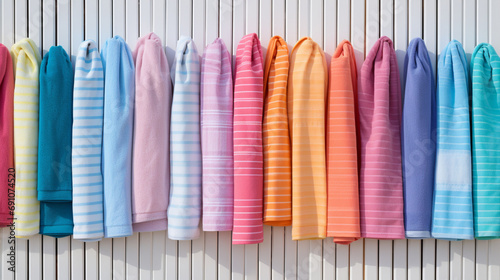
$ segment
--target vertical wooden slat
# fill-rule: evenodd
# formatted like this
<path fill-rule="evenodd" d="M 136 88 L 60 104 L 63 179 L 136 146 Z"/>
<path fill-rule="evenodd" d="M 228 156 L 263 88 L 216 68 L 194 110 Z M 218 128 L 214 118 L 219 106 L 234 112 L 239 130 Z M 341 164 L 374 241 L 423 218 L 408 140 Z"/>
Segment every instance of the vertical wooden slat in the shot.
<path fill-rule="evenodd" d="M 15 244 L 12 244 L 15 242 L 14 235 L 11 236 L 11 231 L 10 227 L 0 229 L 0 254 L 1 252 L 0 260 L 2 263 L 2 268 L 0 272 L 0 279 L 11 280 L 15 279 L 15 272 L 10 269 L 16 269 L 15 264 L 16 259 L 15 250 L 11 250 L 11 247 L 15 249 Z M 27 277 L 20 277 L 20 279 L 24 279 Z M 14 230 L 12 233 L 14 234 Z"/>
<path fill-rule="evenodd" d="M 203 231 L 200 233 L 200 237 L 192 241 L 192 263 L 191 267 L 192 271 L 192 279 L 196 280 L 197 279 L 205 279 L 204 275 L 205 267 L 204 269 L 205 262 L 204 258 L 205 238 L 205 234 Z"/>
<path fill-rule="evenodd" d="M 309 279 L 322 279 L 323 277 L 322 273 L 323 271 L 323 241 L 318 239 L 319 240 L 311 240 L 310 242 L 309 265 Z M 348 254 L 347 257 L 348 259 Z"/>
<path fill-rule="evenodd" d="M 166 36 L 166 22 L 165 18 L 166 4 L 165 0 L 153 0 L 152 7 L 152 29 L 151 31 L 155 32 L 156 35 L 158 35 L 162 42 L 162 44 L 165 44 Z"/>
<path fill-rule="evenodd" d="M 205 235 L 204 249 L 203 254 L 204 252 L 204 275 L 206 279 L 217 279 L 218 271 L 217 265 L 218 257 L 218 236 L 217 232 L 205 232 L 204 237 Z"/>
<path fill-rule="evenodd" d="M 450 243 L 449 241 L 441 240 L 437 240 L 436 245 L 436 279 L 448 279 L 449 275 L 450 261 L 449 263 L 450 251 Z"/>
<path fill-rule="evenodd" d="M 489 38 L 489 10 L 490 12 L 488 0 L 476 0 L 476 43 L 478 44 L 484 42 L 488 42 Z"/>
<path fill-rule="evenodd" d="M 380 33 L 380 9 L 379 4 L 380 4 L 379 0 L 366 0 L 366 27 L 365 29 L 366 33 L 365 38 L 366 36 L 366 53 L 368 53 L 372 47 L 379 38 L 381 34 Z"/>
<path fill-rule="evenodd" d="M 104 43 L 109 37 L 110 39 L 113 35 L 113 26 L 112 17 L 111 15 L 113 14 L 112 7 L 112 1 L 99 1 L 99 41 L 102 47 Z"/>
<path fill-rule="evenodd" d="M 41 0 L 28 0 L 28 15 L 29 19 L 28 24 L 28 37 L 34 41 L 37 46 L 41 49 L 42 43 L 42 11 L 41 4 L 42 6 Z M 76 1 L 74 2 L 77 4 L 80 2 Z M 8 12 L 4 14 L 8 16 Z M 7 42 L 1 41 L 5 44 Z M 10 1 L 6 1 L 7 3 Z M 70 11 L 65 11 L 68 12 Z M 7 18 L 9 17 L 4 17 Z"/>
<path fill-rule="evenodd" d="M 71 279 L 74 280 L 83 280 L 85 273 L 84 275 L 85 267 L 84 269 L 85 259 L 84 260 L 85 253 L 84 246 L 84 242 L 71 238 Z"/>
<path fill-rule="evenodd" d="M 393 261 L 393 241 L 391 240 L 379 240 L 379 264 L 378 262 L 379 268 L 379 279 L 392 279 Z"/>
<path fill-rule="evenodd" d="M 324 47 L 325 53 L 327 60 L 328 65 L 330 65 L 331 56 L 335 51 L 338 44 L 337 41 L 337 2 L 334 0 L 324 0 L 324 7 L 323 11 L 324 15 L 323 17 L 324 21 L 323 26 L 324 24 Z"/>
<path fill-rule="evenodd" d="M 337 244 L 336 247 L 336 279 L 339 280 L 345 280 L 349 279 L 349 246 L 347 245 L 341 245 Z"/>
<path fill-rule="evenodd" d="M 219 14 L 219 4 L 218 0 L 207 0 L 206 2 L 205 13 L 206 13 L 205 18 L 206 19 L 205 26 L 205 46 L 211 43 L 218 37 L 219 37 L 219 25 L 218 27 L 219 21 L 218 22 Z"/>
<path fill-rule="evenodd" d="M 140 8 L 139 9 L 139 29 L 140 35 L 141 37 L 149 33 L 152 29 L 152 1 L 150 0 L 143 0 L 139 1 L 139 3 Z"/>
<path fill-rule="evenodd" d="M 408 269 L 407 258 L 408 254 L 407 249 L 407 242 L 406 238 L 401 240 L 394 240 L 393 245 L 393 279 L 399 279 L 403 280 L 407 279 Z"/>
<path fill-rule="evenodd" d="M 122 240 L 125 239 L 125 269 L 126 279 L 129 280 L 135 279 L 139 279 L 139 234 L 135 232 L 132 236 L 124 238 L 119 242 L 113 245 L 115 248 L 120 246 L 123 242 Z M 118 259 L 114 257 L 114 263 L 118 263 L 121 265 L 123 261 L 121 255 Z M 117 249 L 112 250 L 116 255 Z"/>
<path fill-rule="evenodd" d="M 26 16 L 28 12 L 27 0 L 22 0 L 20 1 L 15 1 L 15 6 L 14 10 L 15 14 L 14 20 L 15 40 L 16 42 L 27 37 L 28 35 L 28 19 Z M 48 20 L 55 20 L 55 3 L 53 1 L 46 1 L 43 8 L 44 12 L 47 12 L 47 16 Z"/>
<path fill-rule="evenodd" d="M 238 280 L 240 279 L 243 280 L 245 275 L 245 245 L 232 245 L 232 250 L 231 255 L 232 259 L 231 264 L 231 279 Z"/>
<path fill-rule="evenodd" d="M 489 43 L 495 48 L 497 52 L 500 50 L 500 37 L 498 28 L 500 25 L 500 19 L 498 15 L 498 11 L 500 11 L 500 1 L 494 0 L 490 0 L 489 9 Z"/>
<path fill-rule="evenodd" d="M 385 35 L 393 40 L 394 38 L 394 0 L 381 0 L 380 3 L 380 32 L 381 36 Z"/>
<path fill-rule="evenodd" d="M 173 63 L 175 55 L 176 44 L 179 37 L 179 20 L 178 22 L 179 13 L 178 0 L 167 0 L 166 7 L 166 53 L 168 61 L 171 67 Z"/>
<path fill-rule="evenodd" d="M 372 239 L 365 239 L 365 243 L 364 250 L 365 250 L 364 261 L 365 279 L 374 280 L 378 279 L 378 265 L 379 267 L 378 260 L 378 240 Z"/>
<path fill-rule="evenodd" d="M 488 276 L 489 248 L 488 249 L 489 241 L 487 240 L 476 240 L 476 279 L 487 279 Z"/>
<path fill-rule="evenodd" d="M 450 21 L 451 29 L 451 39 L 453 39 L 457 40 L 462 43 L 463 43 L 463 13 L 464 15 L 463 8 L 463 4 L 462 0 L 451 0 L 451 9 L 450 7 L 451 13 L 451 23 Z"/>
<path fill-rule="evenodd" d="M 500 276 L 500 240 L 496 239 L 489 241 L 488 272 L 488 280 L 498 279 Z"/>
<path fill-rule="evenodd" d="M 310 7 L 310 35 L 313 40 L 318 43 L 320 47 L 324 49 L 324 25 L 323 16 L 324 4 L 322 0 L 311 0 Z"/>
<path fill-rule="evenodd" d="M 285 0 L 273 0 L 272 3 L 272 34 L 273 36 L 278 35 L 284 38 L 285 34 Z"/>
<path fill-rule="evenodd" d="M 423 18 L 422 12 L 423 6 L 423 0 L 408 0 L 408 11 L 410 11 L 408 14 L 408 37 L 409 41 L 417 37 L 422 37 L 423 29 L 423 22 L 422 24 Z M 396 21 L 395 28 L 399 27 Z M 401 2 L 403 1 L 398 1 Z"/>
<path fill-rule="evenodd" d="M 127 279 L 126 266 L 126 242 L 127 238 L 123 237 L 119 238 L 112 238 L 112 262 L 113 276 L 117 279 Z"/>
<path fill-rule="evenodd" d="M 183 1 L 179 1 L 179 15 L 183 16 L 179 16 L 179 36 L 185 36 L 192 37 L 192 4 L 193 6 L 192 0 L 181 0 Z"/>
<path fill-rule="evenodd" d="M 153 246 L 152 253 L 153 258 L 152 261 L 152 275 L 154 280 L 162 280 L 166 278 L 165 271 L 165 260 L 166 256 L 165 249 L 166 231 L 157 231 L 152 233 L 152 242 Z"/>
<path fill-rule="evenodd" d="M 117 35 L 121 36 L 126 40 L 127 40 L 126 33 L 126 2 L 122 0 L 113 0 L 112 5 L 112 18 L 113 36 Z"/>
<path fill-rule="evenodd" d="M 331 279 L 335 279 L 335 272 L 336 254 L 336 250 L 335 243 L 333 243 L 333 238 L 330 237 L 323 240 L 323 275 L 322 279 L 324 280 Z"/>
<path fill-rule="evenodd" d="M 233 8 L 231 0 L 219 0 L 219 25 L 218 23 L 219 31 L 219 35 L 224 41 L 229 52 L 232 53 L 233 47 L 232 48 L 233 41 L 232 28 L 233 24 L 232 19 L 233 21 Z M 219 242 L 221 241 L 219 238 Z"/>
<path fill-rule="evenodd" d="M 104 42 L 100 42 L 98 37 L 99 33 L 98 12 L 98 0 L 85 0 L 85 40 L 91 39 L 96 41 L 100 48 Z M 45 16 L 44 21 L 45 23 Z"/>
<path fill-rule="evenodd" d="M 98 242 L 100 243 L 99 244 L 99 279 L 112 279 L 113 277 L 113 268 L 112 266 L 113 262 L 112 258 L 113 252 L 112 248 L 113 244 L 113 240 L 109 238 L 105 238 Z"/>
<path fill-rule="evenodd" d="M 289 227 L 285 227 L 285 279 L 288 280 L 297 279 L 297 264 L 296 266 L 297 258 L 297 241 L 292 240 L 292 233 L 291 226 L 287 226 Z"/>
<path fill-rule="evenodd" d="M 152 232 L 140 232 L 139 235 L 139 278 L 142 280 L 148 280 L 152 279 L 152 259 L 153 261 L 152 252 L 153 247 L 152 240 Z"/>
<path fill-rule="evenodd" d="M 85 279 L 88 280 L 98 279 L 99 265 L 98 261 L 99 257 L 99 251 L 98 242 L 85 242 Z"/>
<path fill-rule="evenodd" d="M 2 39 L 2 43 L 10 49 L 10 48 L 15 42 L 14 17 L 12 16 L 4 16 L 7 15 L 14 15 L 14 10 L 15 0 L 2 0 L 0 4 L 1 6 L 2 17 L 0 18 L 1 26 L 0 24 Z M 32 6 L 35 4 L 32 2 L 30 2 L 30 13 Z M 42 11 L 39 7 L 39 3 L 38 2 L 38 11 Z M 40 45 L 40 41 L 37 41 L 38 45 Z M 41 21 L 41 16 L 39 18 Z M 40 26 L 42 25 L 37 25 Z"/>
<path fill-rule="evenodd" d="M 350 244 L 350 262 L 349 260 L 350 266 L 350 279 L 353 280 L 359 280 L 363 279 L 364 275 L 364 262 L 363 258 L 364 252 L 364 239 L 360 239 Z"/>
<path fill-rule="evenodd" d="M 231 270 L 232 249 L 231 244 L 231 232 L 227 231 L 223 232 L 219 232 L 218 235 L 218 280 L 230 280 L 232 275 Z"/>
<path fill-rule="evenodd" d="M 272 227 L 272 234 L 271 238 L 272 238 L 271 246 L 272 258 L 271 262 L 272 268 L 272 280 L 284 280 L 284 270 L 285 248 L 284 233 L 285 227 Z"/>
<path fill-rule="evenodd" d="M 258 278 L 261 280 L 271 280 L 271 261 L 272 243 L 271 245 L 272 237 L 272 231 L 271 226 L 264 226 L 264 241 L 258 245 L 258 256 L 259 260 L 258 267 Z"/>
<path fill-rule="evenodd" d="M 423 241 L 422 260 L 423 261 L 422 266 L 422 279 L 425 280 L 432 280 L 436 279 L 435 277 L 436 273 L 435 268 L 436 267 L 435 263 L 435 256 L 436 240 L 434 239 L 424 239 Z"/>
<path fill-rule="evenodd" d="M 192 262 L 191 257 L 191 240 L 182 240 L 178 242 L 178 275 L 179 279 L 191 279 L 191 266 Z"/>
<path fill-rule="evenodd" d="M 463 279 L 473 279 L 475 276 L 475 240 L 467 240 L 463 241 Z"/>
<path fill-rule="evenodd" d="M 421 271 L 422 269 L 421 255 L 422 249 L 422 240 L 417 239 L 419 240 L 408 240 L 408 278 L 409 280 L 413 280 L 422 279 Z"/>
<path fill-rule="evenodd" d="M 451 242 L 450 243 L 450 276 L 449 274 L 450 279 L 455 279 L 459 280 L 462 279 L 462 241 L 453 241 Z"/>
<path fill-rule="evenodd" d="M 298 35 L 299 39 L 306 36 L 311 36 L 310 30 L 311 32 L 310 23 L 311 25 L 310 16 L 311 13 L 310 8 L 310 4 L 311 0 L 299 0 L 298 3 Z"/>
<path fill-rule="evenodd" d="M 301 241 L 297 241 L 297 278 L 300 279 L 308 279 L 310 278 L 309 271 L 309 266 L 310 258 L 309 260 L 310 244 L 311 242 L 308 240 L 299 240 Z"/>
<path fill-rule="evenodd" d="M 291 52 L 293 47 L 298 40 L 299 39 L 298 26 L 298 5 L 297 1 L 287 1 L 285 6 L 286 18 L 286 23 L 285 28 L 286 32 L 286 36 L 285 41 L 286 39 L 288 46 L 289 44 L 289 51 Z"/>
<path fill-rule="evenodd" d="M 205 43 L 205 0 L 193 0 L 193 9 L 192 14 L 193 12 L 193 39 L 195 43 L 200 56 L 202 55 L 206 44 Z"/>
<path fill-rule="evenodd" d="M 139 15 L 138 11 L 139 7 L 139 0 L 126 0 L 125 9 L 125 38 L 127 43 L 131 49 L 135 49 L 135 45 L 138 37 L 139 37 Z"/>
<path fill-rule="evenodd" d="M 431 62 L 433 66 L 434 72 L 436 75 L 437 67 L 436 69 L 437 61 L 437 32 L 436 28 L 437 20 L 437 15 L 436 11 L 437 7 L 436 1 L 430 0 L 424 0 L 424 13 L 423 11 L 424 19 L 424 23 L 423 38 L 426 44 L 429 54 Z"/>
<path fill-rule="evenodd" d="M 172 240 L 167 237 L 166 238 L 166 243 L 165 241 L 166 251 L 166 260 L 165 258 L 166 266 L 166 279 L 169 280 L 178 279 L 178 248 L 179 242 Z"/>

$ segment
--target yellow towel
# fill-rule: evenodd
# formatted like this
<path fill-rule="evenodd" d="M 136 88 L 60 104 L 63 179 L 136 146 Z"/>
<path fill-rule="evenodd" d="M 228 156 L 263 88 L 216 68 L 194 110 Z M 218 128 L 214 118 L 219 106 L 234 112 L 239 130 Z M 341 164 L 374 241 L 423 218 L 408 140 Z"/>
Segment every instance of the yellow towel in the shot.
<path fill-rule="evenodd" d="M 292 148 L 292 239 L 297 240 L 326 238 L 327 210 L 326 164 L 325 155 L 325 111 L 327 84 L 327 66 L 324 54 L 320 47 L 310 38 L 304 36 L 294 47 L 291 55 L 288 88 L 288 109 L 290 132 Z"/>
<path fill-rule="evenodd" d="M 39 91 L 38 82 L 41 57 L 37 47 L 31 39 L 24 39 L 13 45 L 11 50 L 15 69 L 14 112 L 14 133 L 16 180 L 15 199 L 16 237 L 27 237 L 39 233 L 39 203 L 37 199 L 37 166 L 38 134 L 38 109 Z M 53 168 L 48 165 L 47 168 Z"/>

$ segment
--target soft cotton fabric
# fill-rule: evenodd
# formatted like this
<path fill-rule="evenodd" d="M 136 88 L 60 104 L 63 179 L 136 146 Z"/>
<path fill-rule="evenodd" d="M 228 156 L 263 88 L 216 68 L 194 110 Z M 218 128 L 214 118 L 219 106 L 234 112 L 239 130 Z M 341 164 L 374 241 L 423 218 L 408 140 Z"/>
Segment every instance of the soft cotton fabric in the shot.
<path fill-rule="evenodd" d="M 361 155 L 360 176 L 360 195 L 361 229 L 362 237 L 384 239 L 400 239 L 405 237 L 403 214 L 403 197 L 401 159 L 401 140 L 400 136 L 401 120 L 401 88 L 397 61 L 392 41 L 384 35 L 374 44 L 361 68 L 360 87 L 358 98 L 360 126 L 360 151 Z"/>
<path fill-rule="evenodd" d="M 405 91 L 405 97 L 403 107 L 402 126 L 401 130 L 404 198 L 405 230 L 407 238 L 431 238 L 432 212 L 432 200 L 433 196 L 436 149 L 436 92 L 434 74 L 428 52 L 423 39 L 415 38 L 410 43 L 406 54 L 404 67 Z"/>
<path fill-rule="evenodd" d="M 203 231 L 225 231 L 232 230 L 233 224 L 233 192 L 234 184 L 233 169 L 234 165 L 233 160 L 233 86 L 231 64 L 231 57 L 222 39 L 218 38 L 206 47 L 203 55 L 201 69 L 201 114 L 200 118 L 201 126 L 202 161 L 203 169 L 202 183 L 203 189 Z"/>
<path fill-rule="evenodd" d="M 178 41 L 175 59 L 171 71 L 171 77 L 174 87 L 171 117 L 170 135 L 170 165 L 171 173 L 170 202 L 168 208 L 168 238 L 176 240 L 189 240 L 198 238 L 200 234 L 201 202 L 202 188 L 201 183 L 202 167 L 200 128 L 200 59 L 193 40 L 187 37 L 183 37 Z"/>
<path fill-rule="evenodd" d="M 128 236 L 132 234 L 131 186 L 132 168 L 132 143 L 135 89 L 134 68 L 134 61 L 129 47 L 120 36 L 116 36 L 107 40 L 101 51 L 101 56 L 105 73 L 104 104 L 104 118 L 102 160 L 104 185 L 104 217 L 105 237 L 117 237 Z"/>
<path fill-rule="evenodd" d="M 318 44 L 308 37 L 303 37 L 293 48 L 290 59 L 289 81 L 288 86 L 288 110 L 290 137 L 292 148 L 292 240 L 318 239 L 326 237 L 327 215 L 327 198 L 325 144 L 325 113 L 328 78 L 327 66 L 324 54 Z"/>
<path fill-rule="evenodd" d="M 472 126 L 473 156 L 473 189 L 474 231 L 477 239 L 489 239 L 500 238 L 500 205 L 499 201 L 500 195 L 500 152 L 499 148 L 500 144 L 500 93 L 500 58 L 490 44 L 482 43 L 476 47 L 471 59 L 472 83 Z"/>
<path fill-rule="evenodd" d="M 135 78 L 136 88 L 136 93 L 134 115 L 132 203 L 133 217 L 133 228 L 136 232 L 167 230 L 167 210 L 169 198 L 170 181 L 169 158 L 169 140 L 170 112 L 172 96 L 169 67 L 161 40 L 156 34 L 151 33 L 140 38 L 136 45 L 136 49 L 133 54 L 136 68 Z"/>
<path fill-rule="evenodd" d="M 43 58 L 40 68 L 39 124 L 38 151 L 38 199 L 40 203 L 40 233 L 46 235 L 54 237 L 63 237 L 73 234 L 72 203 L 72 171 L 71 164 L 72 142 L 73 81 L 73 68 L 69 56 L 61 46 L 52 46 Z M 92 145 L 85 148 L 92 149 Z"/>
<path fill-rule="evenodd" d="M 27 237 L 39 233 L 40 213 L 40 206 L 37 197 L 38 138 L 39 88 L 39 74 L 41 58 L 38 48 L 31 39 L 22 39 L 11 47 L 13 62 L 15 69 L 14 108 L 14 142 L 16 181 L 15 193 L 16 197 L 15 201 L 16 237 Z"/>
<path fill-rule="evenodd" d="M 326 145 L 328 197 L 328 215 L 327 236 L 332 236 L 335 243 L 348 244 L 360 238 L 360 222 L 359 203 L 357 129 L 358 125 L 357 118 L 357 72 L 354 51 L 349 41 L 345 40 L 340 43 L 332 57 L 330 67 L 329 89 L 327 109 Z"/>
<path fill-rule="evenodd" d="M 457 41 L 453 39 L 440 54 L 438 65 L 437 112 L 437 141 L 435 183 L 433 206 L 432 237 L 436 238 L 457 240 L 458 239 L 470 239 L 474 238 L 473 225 L 472 192 L 471 146 L 469 114 L 469 81 L 467 60 L 462 45 Z"/>
<path fill-rule="evenodd" d="M 263 137 L 264 171 L 264 223 L 268 225 L 277 226 L 291 226 L 292 216 L 291 160 L 291 151 L 288 126 L 287 99 L 287 87 L 289 64 L 289 60 L 287 43 L 279 36 L 275 36 L 270 40 L 267 52 L 264 71 L 264 100 Z"/>
<path fill-rule="evenodd" d="M 12 206 L 15 198 L 14 153 L 13 107 L 14 89 L 14 77 L 12 60 L 9 50 L 2 44 L 0 44 L 0 143 L 2 143 L 0 146 L 0 182 L 3 182 L 4 186 L 0 187 L 0 227 L 9 226 L 13 221 L 13 210 Z"/>
<path fill-rule="evenodd" d="M 73 217 L 74 223 L 73 238 L 85 241 L 98 241 L 104 236 L 103 179 L 101 167 L 104 99 L 104 72 L 101 57 L 95 42 L 90 39 L 80 44 L 76 60 L 73 94 L 72 158 L 73 206 Z"/>

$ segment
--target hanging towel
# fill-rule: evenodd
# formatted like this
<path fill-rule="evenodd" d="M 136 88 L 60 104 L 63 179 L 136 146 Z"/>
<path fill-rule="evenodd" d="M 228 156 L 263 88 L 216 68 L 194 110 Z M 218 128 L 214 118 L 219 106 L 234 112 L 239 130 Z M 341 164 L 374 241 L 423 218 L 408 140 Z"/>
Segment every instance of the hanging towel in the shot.
<path fill-rule="evenodd" d="M 172 97 L 169 66 L 160 38 L 155 33 L 151 33 L 138 39 L 134 55 L 136 70 L 136 92 L 134 116 L 133 161 L 132 205 L 133 213 L 134 231 L 158 231 L 167 229 L 167 211 L 169 196 L 170 181 L 169 158 L 169 134 L 171 101 Z"/>
<path fill-rule="evenodd" d="M 203 193 L 203 231 L 228 231 L 233 229 L 233 189 L 234 185 L 233 168 L 233 90 L 231 64 L 231 57 L 222 39 L 217 38 L 214 42 L 206 47 L 203 56 L 201 70 L 201 133 L 203 164 L 203 175 L 202 179 Z"/>
<path fill-rule="evenodd" d="M 292 239 L 297 240 L 326 238 L 327 213 L 327 199 L 325 143 L 325 113 L 328 78 L 327 66 L 324 54 L 318 44 L 308 37 L 303 37 L 293 48 L 290 59 L 290 64 L 288 90 L 288 110 L 290 137 L 292 148 Z"/>
<path fill-rule="evenodd" d="M 437 135 L 435 185 L 433 204 L 432 236 L 436 238 L 456 240 L 465 239 L 470 239 L 474 238 L 473 224 L 471 163 L 472 165 L 469 114 L 469 81 L 467 60 L 462 45 L 455 40 L 450 42 L 440 55 L 438 64 L 437 113 Z"/>
<path fill-rule="evenodd" d="M 476 47 L 471 59 L 472 79 L 472 103 L 473 109 L 472 114 L 473 140 L 473 177 L 474 231 L 477 239 L 487 239 L 500 238 L 500 179 L 500 153 L 498 149 L 500 142 L 500 59 L 493 47 L 483 42 Z"/>
<path fill-rule="evenodd" d="M 253 33 L 245 36 L 241 39 L 237 47 L 235 67 L 234 110 L 233 150 L 234 154 L 234 199 L 233 244 L 255 244 L 263 241 L 263 162 L 262 139 L 263 95 L 263 63 L 261 46 L 257 34 Z"/>
<path fill-rule="evenodd" d="M 357 74 L 356 63 L 353 49 L 349 41 L 345 40 L 340 43 L 331 59 L 329 88 L 327 112 L 327 133 L 326 138 L 327 152 L 328 216 L 327 236 L 332 236 L 335 243 L 348 244 L 360 238 L 359 188 L 358 184 L 357 121 Z"/>
<path fill-rule="evenodd" d="M 170 75 L 174 85 L 171 117 L 170 138 L 170 166 L 171 172 L 170 203 L 168 207 L 168 238 L 176 240 L 189 240 L 198 238 L 200 233 L 199 225 L 201 214 L 201 196 L 202 188 L 201 183 L 202 169 L 200 130 L 200 62 L 199 56 L 193 40 L 187 37 L 183 37 L 178 41 L 175 58 Z"/>
<path fill-rule="evenodd" d="M 14 106 L 14 144 L 16 180 L 15 195 L 16 193 L 15 203 L 16 237 L 27 237 L 39 233 L 40 211 L 40 206 L 37 197 L 37 176 L 38 146 L 39 70 L 41 58 L 38 48 L 31 39 L 22 39 L 11 48 L 15 73 Z"/>
<path fill-rule="evenodd" d="M 13 66 L 10 53 L 7 47 L 0 43 L 0 143 L 2 143 L 0 146 L 0 182 L 5 185 L 0 187 L 0 227 L 9 226 L 13 221 L 13 209 L 12 204 L 15 198 L 15 189 L 14 156 L 13 113 L 14 81 Z"/>
<path fill-rule="evenodd" d="M 71 164 L 72 142 L 73 81 L 73 68 L 69 56 L 61 46 L 52 46 L 43 58 L 40 68 L 39 124 L 38 149 L 38 199 L 40 203 L 40 233 L 54 237 L 63 237 L 73 234 L 72 203 L 72 169 Z M 85 148 L 93 149 L 93 145 L 85 145 Z"/>
<path fill-rule="evenodd" d="M 419 38 L 415 38 L 410 43 L 406 54 L 404 67 L 405 95 L 403 110 L 401 133 L 402 141 L 402 153 L 404 200 L 405 229 L 407 238 L 430 238 L 432 218 L 432 201 L 434 185 L 434 180 L 436 149 L 436 99 L 434 75 L 430 59 L 424 41 Z"/>
<path fill-rule="evenodd" d="M 132 235 L 131 187 L 132 167 L 132 144 L 135 89 L 134 70 L 134 61 L 129 47 L 120 36 L 116 36 L 107 40 L 101 52 L 105 78 L 104 97 L 104 117 L 102 159 L 102 168 L 104 180 L 104 219 L 105 237 L 120 237 Z"/>
<path fill-rule="evenodd" d="M 103 209 L 103 189 L 101 165 L 103 121 L 103 109 L 104 75 L 102 61 L 95 42 L 90 39 L 80 44 L 76 60 L 74 84 L 73 99 L 72 159 L 73 201 L 74 239 L 80 239 L 84 241 L 98 241 L 104 236 Z"/>
<path fill-rule="evenodd" d="M 393 42 L 387 37 L 383 36 L 374 44 L 361 68 L 361 76 L 360 89 L 358 97 L 360 124 L 360 152 L 361 156 L 360 181 L 360 195 L 361 229 L 362 237 L 384 239 L 404 239 L 403 198 L 401 160 L 401 140 L 400 136 L 401 118 L 401 90 L 399 74 L 396 56 L 393 46 Z"/>
<path fill-rule="evenodd" d="M 279 36 L 275 36 L 270 40 L 267 52 L 264 71 L 264 94 L 265 98 L 264 109 L 263 129 L 264 177 L 264 223 L 273 226 L 290 226 L 292 218 L 291 154 L 288 124 L 287 101 L 287 86 L 289 63 L 288 50 L 287 43 Z"/>

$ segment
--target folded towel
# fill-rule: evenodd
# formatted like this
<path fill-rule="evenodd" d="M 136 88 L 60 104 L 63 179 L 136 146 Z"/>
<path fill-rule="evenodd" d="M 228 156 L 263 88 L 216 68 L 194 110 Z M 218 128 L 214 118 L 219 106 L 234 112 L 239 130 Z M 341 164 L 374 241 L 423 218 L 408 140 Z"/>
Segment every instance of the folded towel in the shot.
<path fill-rule="evenodd" d="M 357 132 L 358 123 L 357 118 L 357 72 L 354 51 L 349 41 L 343 40 L 338 46 L 331 59 L 329 88 L 326 124 L 327 128 L 326 143 L 328 197 L 328 217 L 327 236 L 332 236 L 335 243 L 348 244 L 360 238 L 360 219 L 359 206 Z"/>
<path fill-rule="evenodd" d="M 374 45 L 367 56 L 361 70 L 361 80 L 358 98 L 360 127 L 360 152 L 361 156 L 360 181 L 360 197 L 361 227 L 362 237 L 385 239 L 395 239 L 404 238 L 402 171 L 401 166 L 401 140 L 400 136 L 401 118 L 401 88 L 397 61 L 392 41 L 384 35 Z"/>
<path fill-rule="evenodd" d="M 136 71 L 135 77 L 136 91 L 134 115 L 132 203 L 134 232 L 167 230 L 167 210 L 169 197 L 170 181 L 169 158 L 169 138 L 170 112 L 172 95 L 169 68 L 168 62 L 160 39 L 155 33 L 151 33 L 138 39 L 133 56 L 135 61 Z"/>
<path fill-rule="evenodd" d="M 433 196 L 436 148 L 436 104 L 435 81 L 433 70 L 427 49 L 423 40 L 415 37 L 410 43 L 406 54 L 404 67 L 405 91 L 401 132 L 402 146 L 403 179 L 405 227 L 407 238 L 430 238 L 432 218 L 432 200 Z"/>
<path fill-rule="evenodd" d="M 326 238 L 327 213 L 327 199 L 325 145 L 325 112 L 328 78 L 327 66 L 324 54 L 319 45 L 310 38 L 304 36 L 293 48 L 290 59 L 289 81 L 288 86 L 288 110 L 290 137 L 292 148 L 292 239 L 296 240 Z"/>
<path fill-rule="evenodd" d="M 15 190 L 16 198 L 15 216 L 16 222 L 16 237 L 27 237 L 39 233 L 40 206 L 37 197 L 37 176 L 38 146 L 39 70 L 41 58 L 38 48 L 31 39 L 24 39 L 13 45 L 11 50 L 15 69 L 14 112 L 14 142 L 16 181 L 16 186 Z"/>
<path fill-rule="evenodd" d="M 86 241 L 98 241 L 104 236 L 103 203 L 103 178 L 101 168 L 103 117 L 104 75 L 102 61 L 95 42 L 90 39 L 80 44 L 76 61 L 73 95 L 72 162 L 73 188 L 73 218 L 74 222 L 73 235 L 74 239 L 80 239 Z"/>
<path fill-rule="evenodd" d="M 487 239 L 500 238 L 500 205 L 499 201 L 500 189 L 500 163 L 498 159 L 500 155 L 500 72 L 500 58 L 492 46 L 483 42 L 476 47 L 471 59 L 472 83 L 472 110 L 473 175 L 474 231 L 477 239 Z"/>
<path fill-rule="evenodd" d="M 203 163 L 203 175 L 202 179 L 203 193 L 203 231 L 228 231 L 233 229 L 233 190 L 234 186 L 233 167 L 233 90 L 231 64 L 231 56 L 222 39 L 217 38 L 214 42 L 206 47 L 203 55 L 201 69 L 201 115 L 200 119 Z"/>
<path fill-rule="evenodd" d="M 132 167 L 132 142 L 135 89 L 134 74 L 134 61 L 129 47 L 119 35 L 106 41 L 101 53 L 105 77 L 104 98 L 104 125 L 103 129 L 102 168 L 104 180 L 104 215 L 105 237 L 118 237 L 132 235 L 131 187 Z"/>
<path fill-rule="evenodd" d="M 199 225 L 201 214 L 201 194 L 202 190 L 201 181 L 201 170 L 200 115 L 200 59 L 193 40 L 187 37 L 183 37 L 178 41 L 175 58 L 170 75 L 174 85 L 174 89 L 172 105 L 170 133 L 170 167 L 171 173 L 170 202 L 168 208 L 168 238 L 176 240 L 188 240 L 198 238 L 200 233 Z"/>
<path fill-rule="evenodd" d="M 251 244 L 263 242 L 263 223 L 262 219 L 263 205 L 263 169 L 262 136 L 263 96 L 263 69 L 262 52 L 260 42 L 256 34 L 252 33 L 245 36 L 241 39 L 237 47 L 235 67 L 234 110 L 233 148 L 234 156 L 234 201 L 233 244 Z"/>
<path fill-rule="evenodd" d="M 432 237 L 446 239 L 470 239 L 474 238 L 473 225 L 472 192 L 471 163 L 472 165 L 469 116 L 469 81 L 467 60 L 462 45 L 455 40 L 450 42 L 440 55 L 438 66 L 437 111 L 437 141 L 435 183 L 433 206 Z"/>
<path fill-rule="evenodd" d="M 264 163 L 264 223 L 268 225 L 277 226 L 291 226 L 292 214 L 291 158 L 291 153 L 288 124 L 287 101 L 287 86 L 289 63 L 288 50 L 287 43 L 279 36 L 275 36 L 270 40 L 267 52 L 264 71 L 264 93 L 265 99 L 264 108 L 263 131 Z"/>
<path fill-rule="evenodd" d="M 52 46 L 43 58 L 40 68 L 39 119 L 38 152 L 38 199 L 40 203 L 40 234 L 56 237 L 63 237 L 73 234 L 72 203 L 72 172 L 71 163 L 72 141 L 73 82 L 73 68 L 69 56 L 61 46 Z M 93 145 L 85 145 L 85 148 L 93 149 Z"/>
<path fill-rule="evenodd" d="M 14 79 L 13 66 L 10 53 L 7 47 L 0 43 L 0 144 L 0 155 L 0 181 L 7 185 L 0 187 L 0 227 L 7 226 L 12 222 L 12 214 L 14 209 L 11 204 L 15 198 L 14 187 L 15 183 L 14 170 L 14 152 L 13 109 L 14 87 Z"/>

